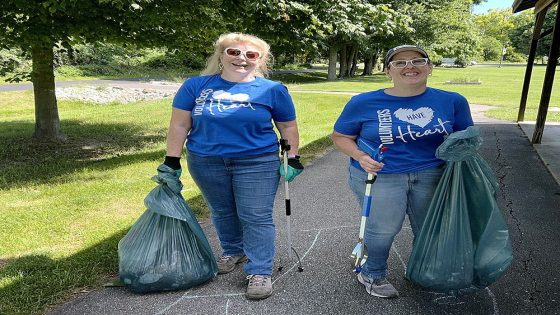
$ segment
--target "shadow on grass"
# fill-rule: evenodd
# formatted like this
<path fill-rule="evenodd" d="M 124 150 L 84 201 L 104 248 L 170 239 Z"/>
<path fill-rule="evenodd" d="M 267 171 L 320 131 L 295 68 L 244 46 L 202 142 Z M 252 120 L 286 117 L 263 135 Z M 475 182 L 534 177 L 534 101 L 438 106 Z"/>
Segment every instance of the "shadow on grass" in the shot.
<path fill-rule="evenodd" d="M 274 74 L 270 79 L 275 80 L 282 82 L 286 84 L 300 84 L 302 85 L 314 83 L 327 83 L 327 73 L 323 71 L 316 71 L 314 72 L 307 72 L 285 73 Z M 333 82 L 361 82 L 386 83 L 390 81 L 384 73 L 377 73 L 375 74 L 366 76 L 362 76 L 358 75 L 353 77 L 339 78 Z"/>
<path fill-rule="evenodd" d="M 291 84 L 295 83 L 299 84 L 312 83 L 327 82 L 327 72 L 318 71 L 316 72 L 305 72 L 287 73 L 283 73 L 273 74 L 270 79 L 281 82 L 285 84 Z"/>
<path fill-rule="evenodd" d="M 72 294 L 78 293 L 84 288 L 99 287 L 110 278 L 118 275 L 118 243 L 127 233 L 128 229 L 117 232 L 108 238 L 92 246 L 63 259 L 53 259 L 45 255 L 29 255 L 17 258 L 2 259 L 0 265 L 0 284 L 7 281 L 9 283 L 0 289 L 0 314 L 41 314 L 48 306 L 58 305 L 69 299 Z M 195 214 L 208 212 L 202 196 L 198 195 L 186 201 Z"/>
<path fill-rule="evenodd" d="M 26 122 L 0 122 L 0 130 L 5 130 L 0 137 L 0 145 L 2 149 L 0 153 L 0 189 L 4 189 L 31 184 L 51 183 L 57 181 L 62 176 L 85 168 L 100 169 L 108 169 L 140 161 L 161 159 L 164 155 L 163 150 L 139 153 L 133 153 L 165 142 L 165 129 L 148 135 L 143 127 L 127 124 L 84 124 L 78 120 L 65 120 L 62 125 L 69 140 L 64 144 L 44 143 L 32 139 L 31 135 L 34 125 Z"/>
<path fill-rule="evenodd" d="M 376 74 L 365 76 L 358 76 L 347 78 L 340 79 L 340 81 L 347 82 L 366 82 L 383 83 L 387 83 L 391 82 L 388 78 L 384 73 L 376 73 Z"/>
<path fill-rule="evenodd" d="M 0 314 L 40 314 L 47 306 L 59 303 L 68 297 L 79 288 L 89 287 L 93 284 L 99 284 L 106 274 L 114 274 L 118 269 L 117 245 L 119 240 L 125 235 L 127 231 L 119 231 L 110 237 L 97 244 L 64 259 L 56 260 L 44 255 L 30 255 L 10 260 L 7 266 L 0 270 L 0 279 L 7 280 L 9 284 L 0 289 Z"/>

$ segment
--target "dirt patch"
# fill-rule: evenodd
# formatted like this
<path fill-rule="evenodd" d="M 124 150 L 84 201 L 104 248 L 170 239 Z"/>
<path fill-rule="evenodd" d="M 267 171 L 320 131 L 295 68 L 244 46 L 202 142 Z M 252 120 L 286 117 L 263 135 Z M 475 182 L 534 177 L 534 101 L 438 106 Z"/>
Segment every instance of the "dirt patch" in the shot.
<path fill-rule="evenodd" d="M 0 259 L 0 269 L 2 269 L 6 266 L 8 265 L 9 261 L 8 259 Z"/>

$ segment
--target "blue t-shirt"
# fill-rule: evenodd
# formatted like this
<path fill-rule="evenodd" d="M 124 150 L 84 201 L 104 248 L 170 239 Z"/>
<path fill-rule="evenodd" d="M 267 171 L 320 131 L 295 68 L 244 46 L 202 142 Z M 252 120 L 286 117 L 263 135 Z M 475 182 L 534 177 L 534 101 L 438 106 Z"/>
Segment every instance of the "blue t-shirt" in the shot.
<path fill-rule="evenodd" d="M 191 112 L 192 120 L 192 128 L 187 138 L 186 146 L 189 152 L 203 156 L 240 157 L 274 152 L 278 151 L 278 140 L 271 121 L 284 122 L 295 120 L 296 116 L 294 105 L 286 87 L 280 83 L 259 77 L 250 82 L 232 82 L 222 79 L 220 75 L 193 77 L 185 81 L 178 91 L 173 101 L 173 107 Z"/>
<path fill-rule="evenodd" d="M 348 102 L 335 124 L 333 129 L 338 133 L 363 139 L 366 143 L 375 148 L 382 144 L 389 148 L 384 153 L 384 166 L 379 173 L 383 174 L 413 172 L 435 167 L 445 163 L 435 156 L 436 149 L 443 141 L 445 136 L 455 131 L 464 130 L 473 123 L 468 103 L 464 97 L 457 93 L 431 88 L 427 88 L 425 92 L 419 95 L 410 97 L 399 97 L 386 94 L 383 89 L 357 95 Z M 351 158 L 351 164 L 358 169 L 362 169 L 357 161 Z"/>

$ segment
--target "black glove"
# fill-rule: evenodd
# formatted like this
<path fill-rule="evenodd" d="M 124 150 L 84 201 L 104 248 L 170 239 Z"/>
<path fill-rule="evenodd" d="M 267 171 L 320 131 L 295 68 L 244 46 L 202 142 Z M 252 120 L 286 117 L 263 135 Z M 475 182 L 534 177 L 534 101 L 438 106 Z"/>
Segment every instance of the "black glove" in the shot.
<path fill-rule="evenodd" d="M 284 163 L 282 160 L 279 170 L 280 175 L 286 179 L 286 181 L 290 182 L 297 176 L 303 172 L 304 167 L 301 163 L 300 161 L 300 157 L 296 155 L 295 157 L 288 158 L 288 169 L 286 174 L 284 167 Z"/>
<path fill-rule="evenodd" d="M 181 169 L 180 160 L 182 158 L 178 157 L 166 156 L 165 159 L 164 164 L 175 170 Z"/>
<path fill-rule="evenodd" d="M 180 161 L 181 158 L 179 157 L 166 156 L 163 164 L 171 168 L 176 171 L 176 174 L 174 174 L 178 177 L 180 177 L 182 172 Z"/>
<path fill-rule="evenodd" d="M 289 157 L 288 160 L 288 165 L 294 168 L 299 170 L 303 170 L 304 168 L 300 161 L 300 156 L 296 155 L 295 157 Z"/>

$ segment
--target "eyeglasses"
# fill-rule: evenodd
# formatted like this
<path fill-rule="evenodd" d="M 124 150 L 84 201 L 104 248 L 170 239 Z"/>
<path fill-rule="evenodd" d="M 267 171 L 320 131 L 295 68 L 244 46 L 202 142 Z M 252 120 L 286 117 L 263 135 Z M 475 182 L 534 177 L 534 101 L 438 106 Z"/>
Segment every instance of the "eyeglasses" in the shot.
<path fill-rule="evenodd" d="M 417 59 L 407 60 L 397 60 L 391 61 L 390 60 L 389 65 L 396 68 L 405 68 L 409 63 L 413 66 L 425 66 L 428 62 L 428 58 L 415 58 Z"/>
<path fill-rule="evenodd" d="M 224 52 L 226 55 L 234 57 L 239 57 L 237 56 L 243 55 L 247 60 L 251 60 L 252 61 L 256 60 L 260 57 L 260 53 L 257 51 L 243 51 L 239 49 L 230 47 L 225 49 Z"/>

